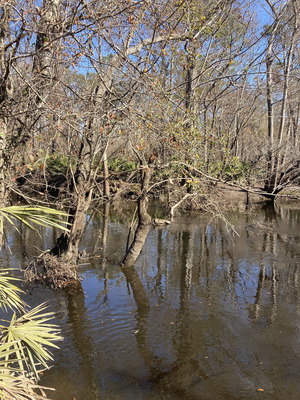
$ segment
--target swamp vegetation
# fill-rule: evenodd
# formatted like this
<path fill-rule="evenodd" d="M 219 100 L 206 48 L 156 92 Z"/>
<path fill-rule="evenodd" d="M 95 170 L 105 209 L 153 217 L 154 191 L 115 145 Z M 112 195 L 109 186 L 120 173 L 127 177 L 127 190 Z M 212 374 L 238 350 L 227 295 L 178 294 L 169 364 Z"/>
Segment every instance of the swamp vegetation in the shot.
<path fill-rule="evenodd" d="M 298 204 L 277 204 L 275 210 L 272 206 L 254 207 L 247 212 L 226 214 L 228 221 L 237 232 L 234 236 L 226 222 L 206 214 L 180 215 L 168 226 L 150 228 L 142 251 L 133 268 L 119 269 L 118 264 L 125 254 L 128 231 L 135 209 L 123 203 L 110 207 L 110 212 L 101 207 L 87 218 L 87 223 L 80 249 L 93 256 L 81 260 L 77 268 L 81 285 L 73 291 L 54 291 L 46 286 L 30 285 L 24 299 L 33 307 L 47 300 L 64 340 L 53 352 L 52 368 L 41 376 L 40 385 L 57 389 L 48 395 L 55 400 L 75 399 L 82 400 L 109 399 L 113 400 L 138 398 L 147 399 L 245 399 L 256 400 L 262 396 L 269 400 L 298 399 L 300 393 L 298 374 L 300 360 L 297 344 L 299 340 L 299 223 L 300 213 Z M 52 247 L 61 232 L 43 228 L 41 237 L 24 227 L 21 236 L 13 229 L 8 232 L 12 253 L 2 253 L 1 263 L 8 265 L 24 265 L 42 250 Z M 164 218 L 164 210 L 150 203 L 148 213 L 153 217 Z"/>
<path fill-rule="evenodd" d="M 71 291 L 60 295 L 79 329 L 86 319 L 84 300 L 79 264 L 93 255 L 99 258 L 104 286 L 109 282 L 106 266 L 111 263 L 107 249 L 111 240 L 122 248 L 115 263 L 117 280 L 126 278 L 136 303 L 141 336 L 137 334 L 138 349 L 152 378 L 146 378 L 145 385 L 156 382 L 164 395 L 168 396 L 163 384 L 170 374 L 178 377 L 168 383 L 172 395 L 196 396 L 198 381 L 191 382 L 194 367 L 202 378 L 212 376 L 192 355 L 184 357 L 191 349 L 185 338 L 190 336 L 184 329 L 180 338 L 182 363 L 173 364 L 153 352 L 146 343 L 147 329 L 143 322 L 151 315 L 152 295 L 145 284 L 153 271 L 146 270 L 145 275 L 135 268 L 154 231 L 168 236 L 183 210 L 197 211 L 222 224 L 231 232 L 231 240 L 224 236 L 217 240 L 234 241 L 240 231 L 226 214 L 234 209 L 237 215 L 242 208 L 248 212 L 251 203 L 267 199 L 273 208 L 275 222 L 280 200 L 299 200 L 300 161 L 299 130 L 300 109 L 299 86 L 300 0 L 294 0 L 181 0 L 121 1 L 69 0 L 18 1 L 10 0 L 0 2 L 0 246 L 11 244 L 3 223 L 4 218 L 16 225 L 7 212 L 23 212 L 21 222 L 25 225 L 41 211 L 37 222 L 44 227 L 46 218 L 54 228 L 60 223 L 64 233 L 54 231 L 55 240 L 46 241 L 49 247 L 41 245 L 39 251 L 21 263 L 28 284 L 43 283 L 46 294 L 50 288 Z M 185 235 L 183 222 L 180 242 L 184 248 L 181 258 L 184 280 L 180 301 L 184 323 L 193 330 L 185 305 L 189 301 L 191 282 L 190 235 Z M 113 224 L 108 208 L 130 209 L 135 204 L 125 236 L 118 233 L 108 239 L 107 232 Z M 90 238 L 95 249 L 83 249 L 82 244 L 103 206 L 100 231 Z M 272 226 L 264 222 L 266 231 L 265 251 L 277 256 L 275 234 Z M 264 271 L 255 286 L 263 288 L 270 279 L 275 288 L 278 275 Z M 207 221 L 205 233 L 201 232 L 201 251 L 206 252 L 205 243 L 217 228 Z M 95 375 L 89 355 L 83 354 L 82 359 L 91 380 Z M 225 294 L 238 298 L 234 290 L 236 279 L 228 269 L 228 285 L 234 285 Z M 148 209 L 148 201 L 159 201 L 160 216 Z M 90 384 L 101 391 L 94 398 L 109 396 L 98 381 Z M 22 375 L 33 373 L 26 364 Z M 93 344 L 83 332 L 92 353 Z M 31 398 L 25 394 L 19 400 Z M 83 311 L 76 317 L 77 308 Z M 215 396 L 208 391 L 207 398 Z M 96 250 L 101 242 L 101 252 Z"/>

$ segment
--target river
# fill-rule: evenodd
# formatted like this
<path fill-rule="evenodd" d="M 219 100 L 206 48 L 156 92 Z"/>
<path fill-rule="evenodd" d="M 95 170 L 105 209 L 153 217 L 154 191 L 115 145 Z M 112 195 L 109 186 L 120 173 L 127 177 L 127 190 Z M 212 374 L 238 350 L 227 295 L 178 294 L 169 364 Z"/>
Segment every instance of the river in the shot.
<path fill-rule="evenodd" d="M 26 300 L 32 307 L 46 300 L 61 328 L 64 340 L 54 352 L 54 361 L 50 370 L 45 372 L 40 383 L 56 389 L 48 395 L 55 400 L 128 400 L 147 399 L 250 400 L 254 399 L 291 400 L 300 398 L 300 270 L 300 204 L 277 204 L 275 208 L 269 207 L 254 208 L 245 213 L 233 213 L 227 216 L 227 222 L 206 214 L 178 215 L 168 227 L 151 230 L 134 270 L 125 276 L 117 266 L 125 251 L 128 229 L 132 218 L 131 211 L 121 206 L 100 208 L 98 213 L 87 218 L 88 222 L 81 248 L 96 255 L 94 259 L 85 261 L 79 267 L 82 289 L 74 293 L 56 292 L 42 286 L 33 286 L 26 293 Z M 10 249 L 2 252 L 1 264 L 12 268 L 24 264 L 30 257 L 51 246 L 59 232 L 43 229 L 41 238 L 23 227 L 23 236 L 12 230 L 7 231 Z M 161 210 L 157 207 L 151 207 L 151 215 L 161 217 Z"/>

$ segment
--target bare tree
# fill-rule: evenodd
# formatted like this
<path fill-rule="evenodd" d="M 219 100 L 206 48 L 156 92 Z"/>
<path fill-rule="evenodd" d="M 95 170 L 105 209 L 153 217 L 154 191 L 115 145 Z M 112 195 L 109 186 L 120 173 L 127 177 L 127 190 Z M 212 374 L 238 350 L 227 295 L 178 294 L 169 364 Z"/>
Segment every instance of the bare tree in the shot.
<path fill-rule="evenodd" d="M 267 178 L 265 184 L 265 188 L 268 193 L 275 194 L 279 193 L 285 186 L 300 176 L 298 157 L 291 156 L 290 151 L 290 129 L 287 123 L 288 103 L 292 93 L 291 90 L 293 78 L 293 74 L 297 61 L 297 45 L 300 33 L 299 24 L 299 12 L 300 2 L 292 0 L 283 4 L 274 4 L 270 1 L 266 0 L 269 7 L 273 22 L 267 29 L 266 34 L 268 44 L 266 52 L 266 82 L 268 117 L 268 136 L 269 140 Z M 278 117 L 275 119 L 275 110 Z"/>

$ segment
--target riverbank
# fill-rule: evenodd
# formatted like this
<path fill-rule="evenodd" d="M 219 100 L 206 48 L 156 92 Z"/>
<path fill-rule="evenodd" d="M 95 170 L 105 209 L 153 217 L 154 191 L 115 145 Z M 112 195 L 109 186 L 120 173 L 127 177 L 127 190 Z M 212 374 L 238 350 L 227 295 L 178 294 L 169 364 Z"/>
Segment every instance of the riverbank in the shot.
<path fill-rule="evenodd" d="M 215 178 L 210 180 L 205 178 L 201 179 L 158 179 L 154 177 L 153 181 L 149 188 L 148 197 L 159 201 L 163 207 L 170 210 L 171 214 L 175 213 L 175 210 L 198 211 L 218 208 L 224 212 L 233 210 L 246 211 L 249 205 L 257 205 L 274 200 L 278 201 L 295 200 L 300 200 L 300 186 L 295 186 L 287 187 L 274 197 L 263 190 L 258 184 L 254 186 L 245 186 L 237 182 L 231 181 L 219 181 Z M 26 201 L 30 201 L 31 198 L 49 204 L 59 203 L 62 207 L 68 207 L 68 203 L 72 202 L 69 191 L 71 182 L 67 180 L 66 175 L 61 174 L 54 176 L 50 174 L 41 174 L 36 171 L 16 178 L 15 185 L 11 187 L 12 193 L 16 194 L 19 200 Z M 109 179 L 110 195 L 105 197 L 104 201 L 133 200 L 137 200 L 140 193 L 140 183 L 137 176 L 132 182 L 125 179 L 125 177 L 111 175 Z M 96 184 L 94 199 L 96 202 L 103 200 L 103 183 L 100 179 Z"/>

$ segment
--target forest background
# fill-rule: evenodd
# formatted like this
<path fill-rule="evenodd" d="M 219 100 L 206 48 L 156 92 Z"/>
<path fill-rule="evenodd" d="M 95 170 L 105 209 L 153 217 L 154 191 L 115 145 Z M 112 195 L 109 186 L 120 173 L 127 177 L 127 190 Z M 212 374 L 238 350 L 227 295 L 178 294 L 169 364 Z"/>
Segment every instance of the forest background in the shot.
<path fill-rule="evenodd" d="M 204 209 L 215 213 L 218 206 L 225 202 L 224 191 L 234 188 L 240 192 L 258 194 L 273 201 L 280 196 L 296 196 L 300 177 L 300 151 L 299 147 L 300 87 L 300 0 L 116 0 L 0 0 L 0 244 L 4 238 L 3 219 L 15 216 L 27 224 L 34 219 L 45 225 L 45 215 L 54 211 L 42 207 L 52 205 L 68 213 L 69 232 L 63 233 L 52 250 L 34 261 L 33 270 L 46 265 L 65 277 L 65 282 L 77 280 L 75 265 L 78 259 L 78 246 L 84 231 L 86 214 L 94 201 L 112 201 L 121 197 L 137 201 L 137 227 L 131 245 L 129 239 L 125 257 L 120 263 L 121 270 L 128 271 L 135 262 L 145 242 L 152 220 L 147 211 L 147 196 L 159 197 L 172 215 L 177 207 Z M 6 344 L 7 331 L 12 328 L 1 327 L 0 351 L 10 352 L 2 357 L 1 371 L 7 371 L 8 386 L 1 381 L 1 398 L 28 398 L 28 392 L 19 397 L 18 389 L 36 393 L 36 360 L 32 359 L 32 381 L 28 382 L 28 344 L 24 348 L 27 353 L 22 355 L 18 346 L 24 347 L 22 340 L 12 339 L 17 351 Z M 9 286 L 5 277 L 1 276 L 0 287 L 5 307 L 23 311 L 18 288 Z M 47 324 L 49 314 L 44 314 L 41 343 L 47 346 L 58 337 L 56 328 Z M 21 380 L 6 362 L 15 353 Z M 30 208 L 8 208 L 13 197 L 20 202 L 30 204 Z M 17 330 L 28 330 L 22 321 L 17 321 Z M 37 358 L 46 368 L 47 358 Z M 36 309 L 29 314 L 34 321 Z M 217 192 L 218 202 L 212 201 Z M 12 387 L 17 395 L 12 397 Z"/>
<path fill-rule="evenodd" d="M 234 0 L 132 1 L 70 1 L 54 0 L 34 1 L 2 1 L 0 8 L 0 207 L 7 205 L 9 194 L 14 193 L 31 204 L 58 204 L 69 213 L 70 232 L 57 252 L 72 263 L 77 259 L 79 242 L 83 232 L 86 213 L 93 199 L 115 199 L 119 196 L 140 198 L 158 193 L 172 212 L 178 205 L 192 208 L 201 207 L 210 199 L 211 188 L 218 185 L 233 186 L 249 193 L 259 193 L 273 200 L 287 188 L 298 187 L 300 174 L 299 139 L 299 34 L 300 0 L 279 1 L 263 0 L 238 1 Z"/>

